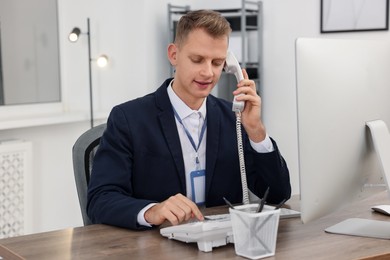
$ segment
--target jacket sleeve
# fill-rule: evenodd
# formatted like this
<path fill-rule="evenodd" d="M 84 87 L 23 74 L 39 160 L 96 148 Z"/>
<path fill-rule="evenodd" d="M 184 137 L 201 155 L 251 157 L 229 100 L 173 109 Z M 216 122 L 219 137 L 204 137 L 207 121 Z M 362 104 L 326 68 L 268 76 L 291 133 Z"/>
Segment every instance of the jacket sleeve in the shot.
<path fill-rule="evenodd" d="M 271 138 L 274 148 L 274 152 L 264 153 L 258 153 L 253 150 L 248 142 L 245 156 L 246 161 L 248 184 L 250 190 L 255 193 L 258 197 L 262 198 L 266 189 L 269 187 L 269 193 L 267 201 L 268 203 L 275 204 L 279 203 L 284 199 L 288 200 L 291 196 L 291 189 L 289 171 L 286 163 L 280 152 L 275 140 Z"/>
<path fill-rule="evenodd" d="M 132 136 L 123 112 L 120 108 L 114 108 L 110 115 L 107 125 L 107 128 L 103 135 L 97 152 L 94 158 L 93 167 L 88 189 L 88 198 L 87 209 L 88 215 L 93 223 L 100 223 L 118 226 L 133 229 L 144 229 L 147 228 L 137 224 L 137 215 L 140 210 L 147 205 L 156 201 L 137 199 L 133 197 L 132 178 L 133 150 L 130 140 Z"/>

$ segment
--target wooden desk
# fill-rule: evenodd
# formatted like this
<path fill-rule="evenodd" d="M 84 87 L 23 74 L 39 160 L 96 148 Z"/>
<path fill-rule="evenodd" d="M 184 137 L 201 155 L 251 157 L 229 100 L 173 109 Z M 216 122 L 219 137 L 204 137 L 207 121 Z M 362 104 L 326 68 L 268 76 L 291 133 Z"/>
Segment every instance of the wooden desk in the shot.
<path fill-rule="evenodd" d="M 159 234 L 159 230 L 141 231 L 134 231 L 103 225 L 93 225 L 84 227 L 72 228 L 62 230 L 4 239 L 0 240 L 0 255 L 5 259 L 110 259 L 244 259 L 236 255 L 232 244 L 214 249 L 209 253 L 199 252 L 196 243 L 188 244 L 165 238 Z M 339 235 L 324 233 L 324 229 L 349 217 L 356 217 L 390 221 L 390 218 L 370 211 L 370 206 L 376 204 L 384 204 L 389 203 L 387 194 L 383 192 L 356 203 L 340 211 L 315 221 L 303 225 L 299 218 L 280 220 L 277 242 L 276 255 L 266 259 L 332 259 L 336 260 L 349 259 L 357 259 L 390 253 L 390 240 L 377 239 Z M 222 209 L 227 212 L 226 208 Z"/>

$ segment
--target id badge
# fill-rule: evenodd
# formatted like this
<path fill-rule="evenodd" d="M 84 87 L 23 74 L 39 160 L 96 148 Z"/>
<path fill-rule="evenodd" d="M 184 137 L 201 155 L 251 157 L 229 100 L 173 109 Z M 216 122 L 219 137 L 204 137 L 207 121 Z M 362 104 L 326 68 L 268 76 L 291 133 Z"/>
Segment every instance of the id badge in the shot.
<path fill-rule="evenodd" d="M 195 170 L 197 171 L 192 171 L 190 174 L 191 183 L 192 199 L 195 203 L 199 205 L 203 205 L 205 202 L 205 170 Z"/>

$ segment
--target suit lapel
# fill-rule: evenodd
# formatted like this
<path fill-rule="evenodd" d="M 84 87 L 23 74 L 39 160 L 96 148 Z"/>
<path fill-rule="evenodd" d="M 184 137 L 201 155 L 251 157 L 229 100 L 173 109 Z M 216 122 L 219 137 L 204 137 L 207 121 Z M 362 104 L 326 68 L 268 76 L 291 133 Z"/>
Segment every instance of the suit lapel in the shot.
<path fill-rule="evenodd" d="M 217 158 L 219 144 L 220 138 L 220 127 L 221 121 L 220 114 L 218 111 L 219 108 L 210 96 L 207 100 L 207 132 L 206 155 L 206 201 L 208 196 L 211 185 L 211 183 Z"/>
<path fill-rule="evenodd" d="M 180 141 L 177 130 L 175 119 L 173 113 L 172 106 L 169 100 L 167 92 L 167 87 L 169 84 L 171 79 L 169 79 L 155 92 L 156 96 L 156 103 L 157 107 L 159 107 L 161 111 L 158 116 L 163 133 L 176 166 L 178 177 L 180 180 L 182 193 L 186 195 L 186 189 L 185 170 L 182 152 Z"/>

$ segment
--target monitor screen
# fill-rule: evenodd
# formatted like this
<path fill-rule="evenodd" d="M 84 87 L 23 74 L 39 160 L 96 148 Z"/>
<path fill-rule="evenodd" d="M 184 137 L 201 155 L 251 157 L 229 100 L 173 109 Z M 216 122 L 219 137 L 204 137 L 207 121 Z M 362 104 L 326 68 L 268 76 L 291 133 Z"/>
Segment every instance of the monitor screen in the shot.
<path fill-rule="evenodd" d="M 362 198 L 385 188 L 380 166 L 366 122 L 379 119 L 384 121 L 390 127 L 390 43 L 383 41 L 332 39 L 319 38 L 315 39 L 305 38 L 299 38 L 296 42 L 296 70 L 298 141 L 301 208 L 301 218 L 304 223 L 316 219 L 333 211 L 351 201 Z"/>

